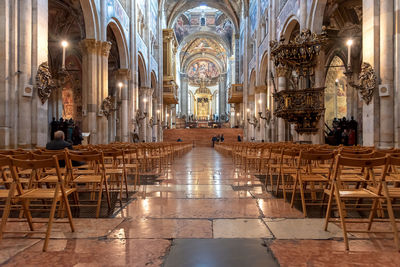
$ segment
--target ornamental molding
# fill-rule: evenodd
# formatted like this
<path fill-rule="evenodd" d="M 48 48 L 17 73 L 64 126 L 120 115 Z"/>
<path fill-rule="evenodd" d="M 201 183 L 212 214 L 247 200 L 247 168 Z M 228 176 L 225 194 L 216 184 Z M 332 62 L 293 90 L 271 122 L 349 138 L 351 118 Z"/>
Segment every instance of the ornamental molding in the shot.
<path fill-rule="evenodd" d="M 353 81 L 349 81 L 349 85 L 358 90 L 360 94 L 362 99 L 364 100 L 367 105 L 369 105 L 372 100 L 373 95 L 375 90 L 377 86 L 377 77 L 373 68 L 370 63 L 364 62 L 363 62 L 361 67 L 361 71 L 358 80 L 360 81 L 356 83 Z"/>
<path fill-rule="evenodd" d="M 39 65 L 38 70 L 36 76 L 36 86 L 38 91 L 38 95 L 43 105 L 47 100 L 48 100 L 51 95 L 52 92 L 56 87 L 52 78 L 52 76 L 50 72 L 48 62 L 44 62 Z"/>

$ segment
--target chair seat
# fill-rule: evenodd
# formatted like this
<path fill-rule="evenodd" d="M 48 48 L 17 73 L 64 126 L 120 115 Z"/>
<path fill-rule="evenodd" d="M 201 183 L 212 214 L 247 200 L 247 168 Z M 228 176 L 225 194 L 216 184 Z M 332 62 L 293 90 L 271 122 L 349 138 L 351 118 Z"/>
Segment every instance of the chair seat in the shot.
<path fill-rule="evenodd" d="M 400 180 L 400 174 L 395 174 L 391 173 L 390 175 L 387 175 L 385 179 L 387 180 L 385 181 L 392 182 L 399 182 Z"/>
<path fill-rule="evenodd" d="M 399 198 L 400 198 L 400 188 L 388 188 L 389 194 L 390 197 Z"/>
<path fill-rule="evenodd" d="M 0 192 L 0 198 L 3 199 L 7 198 L 9 193 L 9 190 L 7 189 L 1 189 Z M 15 189 L 14 196 L 15 196 L 17 192 Z"/>
<path fill-rule="evenodd" d="M 80 175 L 88 175 L 95 174 L 94 170 L 77 170 L 73 172 L 75 173 L 73 174 Z"/>
<path fill-rule="evenodd" d="M 102 176 L 100 175 L 81 175 L 79 176 L 73 180 L 73 183 L 97 183 L 101 182 Z"/>
<path fill-rule="evenodd" d="M 380 196 L 368 190 L 364 189 L 357 189 L 351 190 L 348 189 L 344 190 L 339 190 L 340 197 L 345 198 L 379 198 Z"/>
<path fill-rule="evenodd" d="M 128 168 L 137 168 L 139 164 L 135 163 L 131 164 L 130 162 L 129 164 L 125 164 L 125 167 Z"/>
<path fill-rule="evenodd" d="M 36 188 L 38 189 L 31 189 L 24 192 L 25 193 L 19 196 L 18 197 L 22 199 L 53 199 L 54 197 L 55 192 L 55 188 L 46 189 L 40 188 Z M 69 189 L 65 189 L 66 193 L 66 195 L 68 195 L 75 191 L 77 189 L 73 188 L 67 188 Z M 62 195 L 61 191 L 59 190 L 57 194 L 57 198 L 60 198 Z"/>
<path fill-rule="evenodd" d="M 49 175 L 39 180 L 38 182 L 50 183 L 54 183 L 58 182 L 58 176 L 53 175 Z"/>
<path fill-rule="evenodd" d="M 106 169 L 106 174 L 123 174 L 123 169 Z"/>
<path fill-rule="evenodd" d="M 301 175 L 301 179 L 302 181 L 317 182 L 328 182 L 329 180 L 325 177 L 319 174 L 303 174 Z"/>

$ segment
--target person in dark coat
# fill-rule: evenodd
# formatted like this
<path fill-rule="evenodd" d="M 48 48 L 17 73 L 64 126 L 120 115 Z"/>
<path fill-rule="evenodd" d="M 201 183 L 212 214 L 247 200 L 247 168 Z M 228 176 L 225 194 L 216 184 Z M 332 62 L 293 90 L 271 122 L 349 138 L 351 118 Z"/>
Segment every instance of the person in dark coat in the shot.
<path fill-rule="evenodd" d="M 72 135 L 72 144 L 75 145 L 81 145 L 82 143 L 83 138 L 79 126 L 76 125 L 74 128 Z"/>
<path fill-rule="evenodd" d="M 212 139 L 212 147 L 214 147 L 216 140 L 217 142 L 217 137 L 215 136 L 213 136 Z"/>
<path fill-rule="evenodd" d="M 241 137 L 242 136 L 238 135 L 237 140 L 239 142 L 241 142 Z"/>
<path fill-rule="evenodd" d="M 52 119 L 52 122 L 50 123 L 51 133 L 51 140 L 55 139 L 54 138 L 54 133 L 58 130 L 59 126 L 58 120 L 57 122 L 54 116 Z"/>
<path fill-rule="evenodd" d="M 62 150 L 66 148 L 71 149 L 72 149 L 72 144 L 68 142 L 65 141 L 65 136 L 63 131 L 56 131 L 54 135 L 54 140 L 53 140 L 46 144 L 46 149 L 49 150 Z"/>

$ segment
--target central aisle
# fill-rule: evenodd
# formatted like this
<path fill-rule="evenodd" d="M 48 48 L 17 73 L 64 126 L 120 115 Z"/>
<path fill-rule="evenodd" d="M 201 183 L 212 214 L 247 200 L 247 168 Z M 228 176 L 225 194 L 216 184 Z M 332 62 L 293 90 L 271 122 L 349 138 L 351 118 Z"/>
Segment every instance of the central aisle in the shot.
<path fill-rule="evenodd" d="M 347 266 L 354 261 L 359 266 L 365 266 L 375 262 L 383 266 L 397 266 L 400 261 L 400 254 L 392 249 L 393 243 L 392 239 L 378 239 L 372 240 L 364 236 L 355 236 L 350 238 L 351 253 L 345 252 L 341 229 L 332 224 L 327 232 L 323 231 L 323 218 L 304 219 L 300 210 L 290 208 L 289 204 L 264 191 L 259 181 L 254 176 L 246 180 L 235 172 L 231 159 L 220 154 L 210 147 L 195 148 L 181 158 L 176 158 L 169 170 L 158 185 L 141 186 L 135 198 L 113 218 L 92 219 L 74 218 L 76 232 L 72 234 L 66 224 L 55 224 L 52 230 L 61 232 L 52 234 L 48 252 L 41 253 L 43 240 L 33 238 L 27 239 L 4 239 L 0 244 L 0 264 L 7 266 L 55 265 L 72 266 L 80 265 L 101 266 L 159 266 L 172 267 L 213 266 L 217 267 L 230 266 L 279 266 L 305 266 Z"/>

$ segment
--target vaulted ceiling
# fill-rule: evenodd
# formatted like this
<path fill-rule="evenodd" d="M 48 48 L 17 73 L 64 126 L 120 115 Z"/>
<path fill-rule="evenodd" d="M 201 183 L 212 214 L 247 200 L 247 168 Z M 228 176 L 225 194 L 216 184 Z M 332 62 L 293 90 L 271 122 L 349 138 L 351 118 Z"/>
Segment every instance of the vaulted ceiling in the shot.
<path fill-rule="evenodd" d="M 230 18 L 234 24 L 237 30 L 239 26 L 239 20 L 241 12 L 242 4 L 243 0 L 160 0 L 167 19 L 167 24 L 170 28 L 176 19 L 179 15 L 187 10 L 197 7 L 201 5 L 205 5 L 219 10 L 226 14 Z"/>

